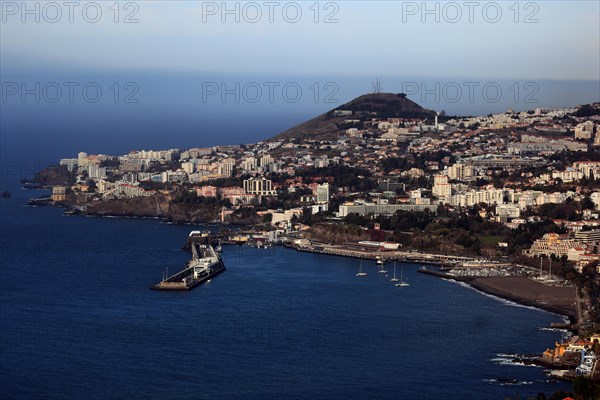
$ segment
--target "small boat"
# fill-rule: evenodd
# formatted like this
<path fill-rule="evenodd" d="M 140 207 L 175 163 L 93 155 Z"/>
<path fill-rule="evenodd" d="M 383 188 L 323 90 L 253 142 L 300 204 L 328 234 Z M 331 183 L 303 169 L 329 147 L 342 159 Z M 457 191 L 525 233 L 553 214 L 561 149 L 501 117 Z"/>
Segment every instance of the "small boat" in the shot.
<path fill-rule="evenodd" d="M 388 271 L 384 269 L 384 266 L 385 262 L 383 258 L 379 256 L 376 256 L 376 265 L 380 266 L 379 267 L 379 269 L 378 273 L 383 274 L 387 274 Z"/>
<path fill-rule="evenodd" d="M 378 273 L 382 274 L 386 274 L 389 272 L 385 269 L 384 268 L 384 267 L 381 263 Z"/>
<path fill-rule="evenodd" d="M 410 286 L 410 284 L 404 281 L 403 278 L 403 270 L 401 267 L 401 277 L 399 282 L 394 285 L 397 287 L 405 287 Z"/>
<path fill-rule="evenodd" d="M 359 268 L 359 272 L 355 275 L 358 277 L 362 277 L 367 276 L 367 273 L 365 272 L 363 272 L 362 267 L 362 260 L 361 260 Z"/>
<path fill-rule="evenodd" d="M 396 276 L 396 262 L 394 262 L 394 273 L 393 278 L 389 281 L 394 282 L 399 282 L 399 280 Z"/>

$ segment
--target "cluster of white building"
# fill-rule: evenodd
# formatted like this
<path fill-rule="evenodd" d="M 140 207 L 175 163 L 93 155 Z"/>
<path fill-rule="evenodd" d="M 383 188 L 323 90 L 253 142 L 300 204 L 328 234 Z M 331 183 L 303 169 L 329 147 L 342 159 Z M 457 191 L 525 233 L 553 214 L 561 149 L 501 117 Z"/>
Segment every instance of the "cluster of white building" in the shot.
<path fill-rule="evenodd" d="M 560 258 L 566 256 L 569 261 L 575 262 L 579 270 L 584 266 L 593 261 L 600 261 L 600 255 L 598 252 L 600 245 L 600 229 L 592 229 L 594 230 L 579 231 L 574 233 L 574 235 L 550 233 L 546 234 L 541 238 L 535 241 L 530 248 L 524 251 L 524 254 L 533 257 L 550 257 L 552 256 Z"/>
<path fill-rule="evenodd" d="M 526 190 L 517 190 L 509 188 L 496 188 L 490 185 L 477 189 L 472 189 L 461 183 L 450 183 L 450 180 L 467 181 L 477 176 L 477 167 L 464 163 L 457 163 L 445 169 L 442 173 L 434 175 L 434 182 L 431 193 L 441 202 L 452 206 L 471 207 L 481 203 L 488 205 L 516 204 L 522 210 L 528 207 L 535 206 L 564 203 L 567 199 L 580 200 L 580 196 L 573 191 L 548 193 L 542 191 Z M 585 178 L 594 179 L 600 176 L 600 162 L 590 161 L 577 162 L 563 171 L 554 171 L 542 174 L 536 178 L 532 179 L 532 182 L 545 183 L 553 179 L 560 179 L 564 182 L 575 182 Z M 591 198 L 597 206 L 600 205 L 600 194 L 593 193 Z"/>
<path fill-rule="evenodd" d="M 156 192 L 152 190 L 146 190 L 140 187 L 138 183 L 131 183 L 122 181 L 118 181 L 114 183 L 101 180 L 97 184 L 98 191 L 102 196 L 103 199 L 116 199 L 127 198 L 146 197 L 154 195 Z"/>
<path fill-rule="evenodd" d="M 398 211 L 402 211 L 423 212 L 428 211 L 432 213 L 437 213 L 437 205 L 427 204 L 404 203 L 398 204 L 390 204 L 380 199 L 380 201 L 376 203 L 365 202 L 361 201 L 350 202 L 340 205 L 337 214 L 338 217 L 345 217 L 351 214 L 357 214 L 363 216 L 369 215 L 378 216 L 389 216 L 393 215 Z"/>

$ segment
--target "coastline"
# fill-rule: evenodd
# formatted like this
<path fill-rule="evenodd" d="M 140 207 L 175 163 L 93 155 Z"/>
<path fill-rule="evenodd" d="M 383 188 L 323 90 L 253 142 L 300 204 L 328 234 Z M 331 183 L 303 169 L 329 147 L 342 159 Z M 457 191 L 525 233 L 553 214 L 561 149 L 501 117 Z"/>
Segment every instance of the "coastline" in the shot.
<path fill-rule="evenodd" d="M 533 287 L 543 287 L 550 290 L 559 289 L 555 287 L 551 287 L 527 278 L 517 277 L 464 277 L 449 275 L 443 272 L 420 268 L 419 272 L 447 279 L 465 283 L 475 290 L 521 305 L 547 311 L 567 318 L 571 324 L 575 324 L 577 319 L 577 312 L 573 305 L 567 305 L 562 301 L 557 301 L 550 294 L 546 300 L 540 300 L 527 291 Z M 218 220 L 202 221 L 196 220 L 174 219 L 169 216 L 156 213 L 109 212 L 115 210 L 88 210 L 79 213 L 74 204 L 48 204 L 76 211 L 67 214 L 86 217 L 120 219 L 153 219 L 167 224 L 190 225 L 235 226 L 239 227 L 248 225 L 240 222 L 225 224 Z M 394 252 L 385 253 L 354 251 L 347 249 L 336 249 L 336 251 L 327 251 L 321 248 L 300 248 L 296 246 L 288 246 L 297 251 L 320 253 L 344 257 L 374 259 L 378 256 L 385 258 L 399 258 L 397 261 L 430 265 L 440 265 L 440 259 L 446 258 L 436 254 Z M 509 285 L 498 285 L 499 281 L 510 279 L 522 281 L 517 290 Z M 575 289 L 572 287 L 573 293 L 572 299 L 575 300 Z M 455 257 L 467 259 L 469 257 Z"/>
<path fill-rule="evenodd" d="M 517 295 L 500 290 L 488 284 L 481 279 L 494 279 L 492 278 L 479 278 L 469 283 L 470 286 L 477 290 L 524 306 L 536 308 L 562 316 L 568 319 L 571 324 L 577 323 L 577 317 L 575 308 L 571 309 L 561 304 L 543 303 Z M 523 278 L 535 283 L 538 283 L 528 278 Z M 573 298 L 575 298 L 575 290 L 573 287 Z"/>
<path fill-rule="evenodd" d="M 574 305 L 567 305 L 567 292 L 572 291 L 572 299 L 575 300 L 575 288 L 547 286 L 541 283 L 525 277 L 489 277 L 484 278 L 462 277 L 450 275 L 441 272 L 429 270 L 419 270 L 418 272 L 458 282 L 463 282 L 475 290 L 519 305 L 538 309 L 562 316 L 568 319 L 570 324 L 577 324 L 577 313 Z M 507 290 L 508 285 L 511 289 Z"/>
<path fill-rule="evenodd" d="M 485 295 L 490 295 L 503 300 L 509 301 L 518 305 L 552 313 L 568 320 L 567 328 L 573 330 L 577 321 L 577 311 L 575 305 L 576 293 L 574 287 L 549 286 L 526 277 L 466 277 L 450 275 L 445 272 L 424 268 L 416 270 L 418 272 L 458 282 L 463 282 L 471 288 Z M 363 253 L 365 252 L 339 251 L 334 252 L 313 248 L 299 248 L 295 246 L 289 246 L 297 251 L 318 253 L 344 257 L 374 259 L 378 256 L 386 256 L 377 252 Z M 438 266 L 442 265 L 439 259 L 431 257 L 440 255 L 421 253 L 411 253 L 409 257 L 398 257 L 398 251 L 387 260 L 396 259 L 400 262 Z"/>

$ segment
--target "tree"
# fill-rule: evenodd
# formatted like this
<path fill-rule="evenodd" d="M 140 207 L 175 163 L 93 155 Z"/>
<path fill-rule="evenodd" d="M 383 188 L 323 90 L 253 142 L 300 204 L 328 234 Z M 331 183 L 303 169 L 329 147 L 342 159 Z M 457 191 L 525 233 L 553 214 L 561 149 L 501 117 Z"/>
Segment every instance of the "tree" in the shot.
<path fill-rule="evenodd" d="M 548 399 L 551 400 L 562 400 L 567 397 L 571 397 L 574 395 L 570 392 L 568 392 L 561 390 L 556 392 Z"/>
<path fill-rule="evenodd" d="M 93 192 L 97 187 L 96 182 L 94 180 L 90 179 L 86 182 L 88 186 L 88 192 Z"/>
<path fill-rule="evenodd" d="M 596 208 L 594 203 L 590 198 L 589 196 L 585 196 L 580 202 L 582 209 L 589 209 L 593 210 Z"/>
<path fill-rule="evenodd" d="M 600 395 L 600 386 L 595 384 L 592 380 L 586 377 L 582 376 L 577 376 L 573 383 L 573 388 L 575 391 L 575 398 L 578 400 L 597 400 Z"/>

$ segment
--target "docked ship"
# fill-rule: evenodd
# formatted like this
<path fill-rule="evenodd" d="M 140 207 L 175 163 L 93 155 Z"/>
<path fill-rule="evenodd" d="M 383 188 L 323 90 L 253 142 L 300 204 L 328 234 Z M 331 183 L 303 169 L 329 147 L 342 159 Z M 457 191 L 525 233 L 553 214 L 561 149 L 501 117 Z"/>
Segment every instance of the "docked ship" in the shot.
<path fill-rule="evenodd" d="M 192 259 L 188 261 L 184 269 L 171 276 L 166 277 L 159 283 L 150 287 L 150 289 L 157 290 L 190 290 L 210 280 L 214 277 L 225 271 L 226 269 L 221 257 L 210 243 L 210 239 L 203 243 L 191 243 Z"/>
<path fill-rule="evenodd" d="M 220 239 L 215 237 L 208 231 L 191 231 L 189 234 L 185 244 L 182 249 L 186 251 L 191 251 L 191 247 L 193 243 L 205 244 L 209 244 L 213 246 L 219 253 L 220 243 Z"/>

